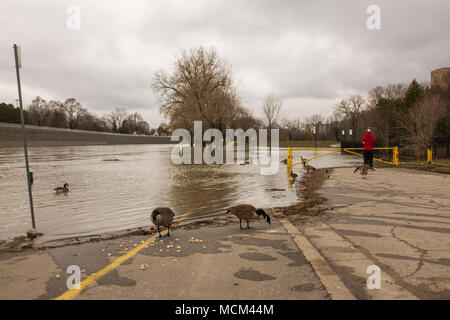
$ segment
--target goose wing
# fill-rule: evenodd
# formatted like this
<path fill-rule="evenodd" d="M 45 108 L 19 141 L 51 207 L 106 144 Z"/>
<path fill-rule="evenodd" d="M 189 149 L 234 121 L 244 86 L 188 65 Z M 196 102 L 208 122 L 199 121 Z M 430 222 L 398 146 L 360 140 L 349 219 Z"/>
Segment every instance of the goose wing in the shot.
<path fill-rule="evenodd" d="M 173 222 L 174 217 L 174 213 L 170 208 L 166 207 L 159 207 L 153 210 L 153 212 L 157 214 L 155 215 L 152 214 L 151 219 L 154 224 L 158 226 L 167 226 Z"/>
<path fill-rule="evenodd" d="M 243 219 L 251 219 L 255 213 L 256 209 L 254 206 L 247 204 L 240 204 L 242 205 L 237 205 L 229 208 L 230 212 L 238 217 L 238 218 Z"/>

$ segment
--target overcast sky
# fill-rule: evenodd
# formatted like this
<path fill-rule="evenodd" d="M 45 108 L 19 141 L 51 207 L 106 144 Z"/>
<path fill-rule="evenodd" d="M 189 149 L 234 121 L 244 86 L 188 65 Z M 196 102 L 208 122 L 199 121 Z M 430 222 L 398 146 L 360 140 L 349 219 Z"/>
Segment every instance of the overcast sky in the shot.
<path fill-rule="evenodd" d="M 239 87 L 242 103 L 260 116 L 262 100 L 272 92 L 283 99 L 285 117 L 294 118 L 320 113 L 326 116 L 330 115 L 336 102 L 351 94 L 366 95 L 369 89 L 378 85 L 401 82 L 408 83 L 415 78 L 419 81 L 429 81 L 431 69 L 450 65 L 450 1 L 373 0 L 249 1 L 238 0 L 126 1 L 0 0 L 0 102 L 15 103 L 17 92 L 12 45 L 16 43 L 22 46 L 22 87 L 25 106 L 37 95 L 49 100 L 74 97 L 90 110 L 100 115 L 117 107 L 141 113 L 153 128 L 162 121 L 151 87 L 154 71 L 161 68 L 170 71 L 180 50 L 199 46 L 214 47 L 232 69 L 235 80 Z M 369 15 L 365 11 L 370 4 L 381 8 L 381 30 L 369 30 L 365 24 Z M 81 10 L 81 28 L 73 31 L 67 27 L 69 5 L 77 5 Z"/>

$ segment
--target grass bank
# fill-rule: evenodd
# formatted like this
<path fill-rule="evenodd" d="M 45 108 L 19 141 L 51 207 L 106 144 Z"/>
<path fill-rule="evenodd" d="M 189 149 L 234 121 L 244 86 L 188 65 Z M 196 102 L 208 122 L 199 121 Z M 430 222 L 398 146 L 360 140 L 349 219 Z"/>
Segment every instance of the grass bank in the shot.
<path fill-rule="evenodd" d="M 429 164 L 425 161 L 404 161 L 399 162 L 399 167 L 402 168 L 412 169 L 433 172 L 450 174 L 450 159 L 438 159 L 440 160 L 435 160 L 430 164 Z"/>

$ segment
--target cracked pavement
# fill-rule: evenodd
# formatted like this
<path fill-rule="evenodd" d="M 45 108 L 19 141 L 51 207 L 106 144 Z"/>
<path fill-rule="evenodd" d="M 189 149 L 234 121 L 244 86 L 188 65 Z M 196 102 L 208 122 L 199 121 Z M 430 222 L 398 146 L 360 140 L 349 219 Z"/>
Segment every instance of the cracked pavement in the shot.
<path fill-rule="evenodd" d="M 298 247 L 276 219 L 273 219 L 271 226 L 262 221 L 251 223 L 252 229 L 240 231 L 238 221 L 228 225 L 189 229 L 176 229 L 171 232 L 171 236 L 158 239 L 93 283 L 74 299 L 211 299 L 215 300 L 262 299 L 310 300 L 329 299 L 329 294 Z M 98 271 L 150 237 L 134 235 L 112 240 L 86 243 L 42 250 L 31 249 L 18 253 L 0 253 L 0 299 L 54 299 L 67 290 L 66 281 L 70 275 L 65 272 L 69 265 L 78 265 L 81 269 L 81 280 Z M 203 242 L 193 242 L 192 238 L 198 240 Z M 140 269 L 145 263 L 147 268 Z"/>
<path fill-rule="evenodd" d="M 355 266 L 349 267 L 350 255 L 346 261 L 335 259 L 336 251 L 328 250 L 327 245 L 314 238 L 312 231 L 315 226 L 313 222 L 303 227 L 305 233 L 310 235 L 310 239 L 342 278 L 348 287 L 352 288 L 356 297 L 362 299 L 374 299 L 392 298 L 391 293 L 405 289 L 411 296 L 405 295 L 405 291 L 394 297 L 409 299 L 415 297 L 421 299 L 450 299 L 450 175 L 422 172 L 407 169 L 381 168 L 369 173 L 367 179 L 361 179 L 360 175 L 352 174 L 352 168 L 333 169 L 331 176 L 318 191 L 327 199 L 326 205 L 331 208 L 326 216 L 326 225 L 353 247 L 363 254 L 366 264 L 372 262 L 380 267 L 384 276 L 392 280 L 393 289 L 384 295 L 360 286 L 368 277 L 362 273 L 366 265 L 361 265 L 358 273 Z"/>

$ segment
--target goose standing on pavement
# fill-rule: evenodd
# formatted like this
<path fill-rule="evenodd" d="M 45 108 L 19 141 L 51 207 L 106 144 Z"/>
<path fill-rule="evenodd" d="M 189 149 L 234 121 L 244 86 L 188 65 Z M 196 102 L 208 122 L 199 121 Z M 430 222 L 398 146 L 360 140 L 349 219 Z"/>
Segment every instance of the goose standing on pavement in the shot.
<path fill-rule="evenodd" d="M 54 190 L 58 193 L 62 192 L 65 193 L 69 192 L 69 188 L 68 190 L 69 184 L 67 183 L 65 183 L 62 188 L 61 186 L 55 188 Z"/>
<path fill-rule="evenodd" d="M 304 169 L 306 169 L 308 174 L 311 172 L 309 171 L 313 171 L 317 169 L 313 167 L 314 166 L 308 165 L 306 163 L 307 161 L 302 158 L 304 157 L 301 157 L 301 159 Z"/>
<path fill-rule="evenodd" d="M 372 167 L 368 165 L 361 165 L 357 167 L 356 168 L 353 173 L 355 173 L 359 170 L 363 179 L 367 177 L 368 171 L 368 170 L 372 170 L 374 171 L 376 170 Z"/>
<path fill-rule="evenodd" d="M 243 230 L 242 225 L 242 220 L 248 221 L 247 222 L 247 229 L 250 229 L 249 222 L 251 220 L 258 220 L 261 216 L 266 220 L 269 225 L 271 225 L 271 220 L 270 218 L 263 209 L 257 209 L 253 206 L 248 204 L 240 204 L 242 205 L 237 205 L 229 208 L 226 213 L 231 213 L 235 215 L 239 218 L 240 222 L 240 229 Z"/>
<path fill-rule="evenodd" d="M 160 227 L 167 227 L 167 236 L 170 236 L 170 225 L 172 224 L 174 217 L 174 213 L 170 208 L 164 207 L 159 207 L 155 209 L 154 209 L 152 213 L 150 219 L 157 227 L 159 234 L 160 239 L 162 236 L 160 231 Z"/>
<path fill-rule="evenodd" d="M 328 170 L 329 169 L 325 169 L 324 175 L 326 178 L 330 178 L 330 176 Z"/>

